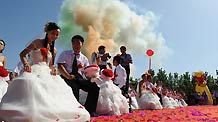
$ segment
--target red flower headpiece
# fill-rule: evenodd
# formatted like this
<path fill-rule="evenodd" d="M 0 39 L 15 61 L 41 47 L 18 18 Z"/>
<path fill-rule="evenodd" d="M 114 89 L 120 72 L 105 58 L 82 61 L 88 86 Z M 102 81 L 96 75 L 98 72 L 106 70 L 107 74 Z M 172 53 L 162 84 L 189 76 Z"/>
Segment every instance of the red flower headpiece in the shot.
<path fill-rule="evenodd" d="M 97 76 L 98 73 L 99 75 L 99 69 L 98 65 L 93 64 L 88 66 L 87 65 L 84 69 L 84 72 L 85 76 L 91 78 L 89 77 Z"/>
<path fill-rule="evenodd" d="M 102 74 L 106 76 L 107 77 L 113 77 L 113 71 L 109 69 L 104 69 L 102 72 Z"/>

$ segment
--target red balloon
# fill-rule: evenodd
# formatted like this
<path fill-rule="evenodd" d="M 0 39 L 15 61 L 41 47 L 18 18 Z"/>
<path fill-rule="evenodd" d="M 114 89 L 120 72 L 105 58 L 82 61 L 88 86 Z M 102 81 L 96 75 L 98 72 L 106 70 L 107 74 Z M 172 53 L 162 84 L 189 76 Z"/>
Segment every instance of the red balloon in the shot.
<path fill-rule="evenodd" d="M 146 52 L 146 53 L 148 56 L 152 56 L 154 53 L 154 51 L 150 49 L 149 48 Z"/>

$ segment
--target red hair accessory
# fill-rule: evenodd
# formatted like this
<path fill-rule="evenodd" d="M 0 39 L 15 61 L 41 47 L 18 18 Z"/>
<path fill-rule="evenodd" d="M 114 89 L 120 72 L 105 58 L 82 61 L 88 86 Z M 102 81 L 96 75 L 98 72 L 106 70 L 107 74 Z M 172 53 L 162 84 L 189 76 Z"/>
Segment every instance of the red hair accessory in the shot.
<path fill-rule="evenodd" d="M 102 72 L 102 74 L 106 76 L 107 77 L 113 77 L 113 71 L 109 69 L 104 69 Z"/>
<path fill-rule="evenodd" d="M 0 76 L 3 77 L 7 77 L 8 75 L 8 71 L 2 66 L 0 66 Z"/>

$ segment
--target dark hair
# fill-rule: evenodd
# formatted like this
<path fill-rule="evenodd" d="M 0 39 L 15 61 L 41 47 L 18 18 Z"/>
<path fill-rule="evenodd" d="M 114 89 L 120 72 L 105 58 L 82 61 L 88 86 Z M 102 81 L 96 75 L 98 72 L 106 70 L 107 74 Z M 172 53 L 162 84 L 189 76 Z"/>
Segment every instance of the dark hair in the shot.
<path fill-rule="evenodd" d="M 121 46 L 120 49 L 122 49 L 126 50 L 126 47 L 125 46 Z"/>
<path fill-rule="evenodd" d="M 44 47 L 47 48 L 48 43 L 48 39 L 47 32 L 53 30 L 61 29 L 56 23 L 52 22 L 48 22 L 45 26 L 44 32 L 45 30 L 46 34 L 44 41 L 45 39 Z M 54 53 L 54 48 L 55 42 L 54 40 L 50 46 L 50 50 L 49 50 L 52 54 L 52 64 L 54 64 L 54 59 L 55 61 L 54 56 L 55 58 Z"/>
<path fill-rule="evenodd" d="M 52 22 L 48 22 L 45 26 L 44 31 L 47 32 L 53 30 L 61 29 L 56 23 Z"/>
<path fill-rule="evenodd" d="M 117 61 L 118 65 L 119 64 L 121 63 L 121 59 L 120 56 L 114 56 L 113 59 L 113 61 Z"/>
<path fill-rule="evenodd" d="M 147 76 L 144 74 L 142 74 L 141 77 L 142 79 Z"/>
<path fill-rule="evenodd" d="M 0 39 L 1 43 L 2 41 L 5 48 L 6 42 L 5 44 L 4 40 Z M 1 51 L 0 49 L 0 53 L 2 53 L 4 49 L 4 47 Z"/>
<path fill-rule="evenodd" d="M 77 39 L 83 43 L 84 43 L 84 38 L 83 37 L 79 35 L 76 35 L 71 38 L 71 42 L 72 42 L 75 40 L 73 39 Z"/>
<path fill-rule="evenodd" d="M 106 47 L 102 45 L 98 47 L 98 51 L 99 51 L 106 48 Z"/>
<path fill-rule="evenodd" d="M 55 61 L 54 56 L 54 48 L 55 42 L 54 40 L 50 46 L 50 50 L 49 51 L 51 52 L 52 56 L 52 64 L 54 64 L 54 59 Z M 45 40 L 44 47 L 47 48 L 48 42 L 48 38 L 46 33 L 46 36 L 44 40 Z"/>

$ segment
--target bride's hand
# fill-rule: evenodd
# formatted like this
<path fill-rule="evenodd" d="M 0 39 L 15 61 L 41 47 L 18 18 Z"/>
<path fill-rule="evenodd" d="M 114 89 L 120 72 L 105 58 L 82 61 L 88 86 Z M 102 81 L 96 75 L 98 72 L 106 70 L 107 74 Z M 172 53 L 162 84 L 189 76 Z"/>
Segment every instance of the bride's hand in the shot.
<path fill-rule="evenodd" d="M 56 68 L 54 67 L 52 68 L 51 69 L 50 74 L 53 75 L 57 75 L 58 73 Z"/>
<path fill-rule="evenodd" d="M 27 63 L 24 64 L 23 72 L 31 72 L 31 66 Z"/>

